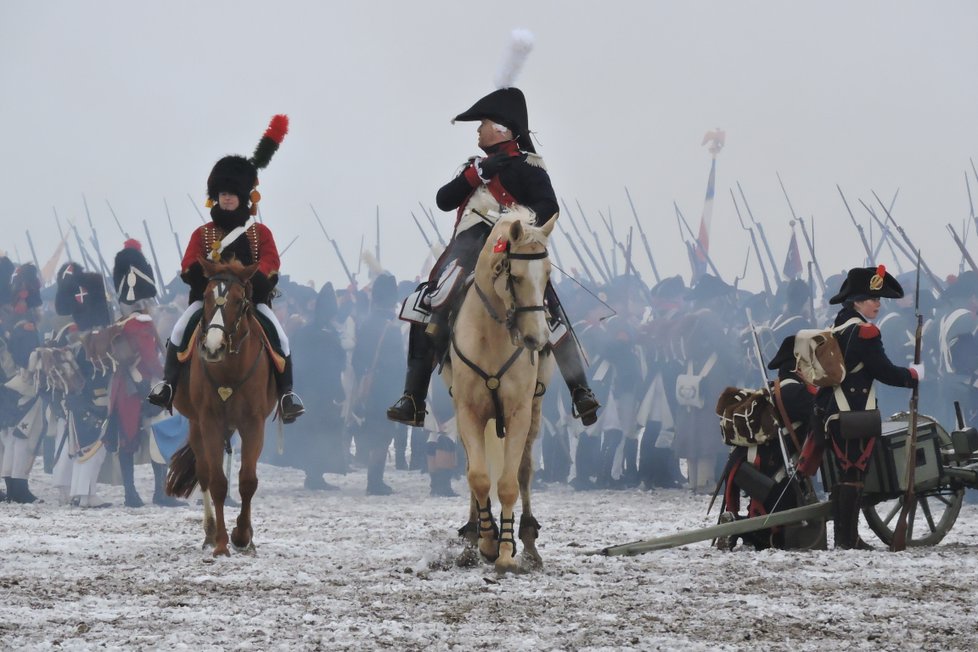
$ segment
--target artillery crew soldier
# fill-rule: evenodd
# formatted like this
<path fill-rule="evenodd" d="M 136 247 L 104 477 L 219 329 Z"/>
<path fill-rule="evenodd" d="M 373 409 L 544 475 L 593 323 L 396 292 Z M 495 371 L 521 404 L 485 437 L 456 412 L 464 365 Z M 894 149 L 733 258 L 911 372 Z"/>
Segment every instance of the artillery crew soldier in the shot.
<path fill-rule="evenodd" d="M 278 278 L 280 258 L 272 233 L 266 226 L 250 218 L 258 213 L 257 204 L 261 197 L 256 188 L 258 184 L 257 171 L 266 167 L 288 130 L 288 118 L 283 115 L 275 115 L 251 158 L 234 155 L 224 156 L 214 166 L 207 180 L 208 202 L 213 221 L 198 228 L 192 235 L 182 262 L 181 279 L 190 286 L 188 308 L 175 325 L 167 344 L 163 381 L 154 387 L 147 399 L 152 403 L 170 410 L 180 369 L 178 354 L 190 323 L 198 319 L 203 307 L 203 293 L 208 281 L 199 260 L 205 258 L 216 261 L 226 261 L 233 258 L 245 265 L 258 263 L 258 269 L 251 278 L 252 299 L 258 314 L 271 324 L 277 337 L 285 363 L 284 370 L 276 374 L 281 416 L 285 423 L 291 423 L 304 412 L 304 406 L 292 387 L 292 363 L 288 338 L 271 307 L 271 301 Z"/>
<path fill-rule="evenodd" d="M 908 368 L 894 365 L 884 351 L 879 328 L 871 322 L 878 316 L 881 298 L 900 298 L 905 294 L 897 280 L 881 266 L 850 269 L 838 293 L 830 299 L 830 304 L 844 304 L 835 320 L 836 336 L 844 357 L 846 375 L 840 385 L 821 389 L 816 398 L 816 418 L 829 434 L 828 445 L 834 453 L 839 472 L 839 482 L 832 490 L 836 547 L 846 549 L 867 546 L 858 538 L 858 516 L 867 466 L 879 436 L 873 432 L 866 433 L 859 425 L 850 429 L 848 413 L 855 417 L 857 412 L 875 410 L 876 404 L 873 382 L 877 380 L 888 385 L 911 388 L 924 377 L 924 365 L 912 365 Z M 878 432 L 879 413 L 865 415 L 877 422 L 868 427 Z"/>
<path fill-rule="evenodd" d="M 517 87 L 503 87 L 481 98 L 469 109 L 455 117 L 455 121 L 478 121 L 478 145 L 487 155 L 470 158 L 457 176 L 438 191 L 435 202 L 442 211 L 458 211 L 452 240 L 433 269 L 425 288 L 408 299 L 407 306 L 415 297 L 431 314 L 428 327 L 413 319 L 409 337 L 407 371 L 403 396 L 387 410 L 388 419 L 413 426 L 423 426 L 429 381 L 438 356 L 447 350 L 449 313 L 456 302 L 491 230 L 501 214 L 518 204 L 533 210 L 537 224 L 542 224 L 558 212 L 558 206 L 550 178 L 531 141 L 524 95 Z M 556 361 L 571 393 L 575 411 L 585 425 L 595 423 L 600 405 L 588 385 L 583 358 L 552 286 L 547 286 L 546 297 L 552 328 L 559 328 L 565 334 L 552 346 Z"/>

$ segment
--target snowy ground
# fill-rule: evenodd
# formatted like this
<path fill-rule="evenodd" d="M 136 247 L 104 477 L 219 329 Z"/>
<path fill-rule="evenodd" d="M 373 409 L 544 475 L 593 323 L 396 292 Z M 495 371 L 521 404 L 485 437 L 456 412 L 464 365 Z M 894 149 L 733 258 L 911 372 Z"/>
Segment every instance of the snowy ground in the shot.
<path fill-rule="evenodd" d="M 467 499 L 429 498 L 426 476 L 390 470 L 387 477 L 398 493 L 389 497 L 366 497 L 364 472 L 326 478 L 342 486 L 339 492 L 318 493 L 302 490 L 302 473 L 263 465 L 254 513 L 258 554 L 213 560 L 201 547 L 200 507 L 126 509 L 120 487 L 103 487 L 114 507 L 92 510 L 58 506 L 47 476 L 37 469 L 31 487 L 48 502 L 38 505 L 0 505 L 0 649 L 334 650 L 341 649 L 429 650 L 491 648 L 505 650 L 597 649 L 728 650 L 973 650 L 978 648 L 978 507 L 966 504 L 955 526 L 940 547 L 905 552 L 719 552 L 706 543 L 629 558 L 590 556 L 588 550 L 715 522 L 704 516 L 706 500 L 680 490 L 579 492 L 553 485 L 535 495 L 536 515 L 543 527 L 539 546 L 546 568 L 532 574 L 497 577 L 489 565 L 462 569 L 451 562 L 461 549 L 454 532 L 467 516 Z M 143 498 L 151 496 L 149 466 L 136 469 Z"/>

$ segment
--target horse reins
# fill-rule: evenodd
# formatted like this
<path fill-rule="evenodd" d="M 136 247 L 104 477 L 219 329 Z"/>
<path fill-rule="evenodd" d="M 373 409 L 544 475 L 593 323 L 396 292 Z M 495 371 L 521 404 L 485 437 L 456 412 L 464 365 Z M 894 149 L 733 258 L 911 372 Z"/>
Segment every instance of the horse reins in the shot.
<path fill-rule="evenodd" d="M 508 274 L 506 286 L 514 304 L 506 310 L 505 318 L 501 317 L 491 303 L 487 294 L 482 290 L 477 281 L 472 282 L 476 292 L 491 318 L 496 322 L 506 327 L 510 333 L 512 342 L 516 349 L 495 375 L 491 375 L 477 365 L 462 353 L 457 345 L 454 330 L 451 337 L 452 346 L 459 359 L 482 378 L 490 394 L 495 413 L 495 428 L 497 437 L 505 438 L 505 421 L 501 397 L 499 391 L 502 377 L 516 361 L 526 348 L 519 343 L 518 332 L 516 328 L 516 318 L 521 313 L 543 311 L 547 310 L 543 304 L 526 306 L 521 306 L 517 302 L 511 274 L 508 273 L 510 260 L 538 260 L 548 258 L 547 250 L 535 253 L 511 253 L 507 244 L 504 271 Z M 534 397 L 542 396 L 546 388 L 538 381 Z M 503 271 L 492 278 L 494 282 Z M 531 365 L 533 360 L 531 351 Z"/>
<path fill-rule="evenodd" d="M 210 281 L 218 281 L 232 285 L 240 285 L 246 289 L 246 295 L 243 300 L 241 309 L 230 329 L 223 325 L 224 308 L 226 304 L 228 287 L 221 287 L 215 301 L 222 316 L 222 325 L 208 324 L 204 330 L 204 336 L 211 328 L 221 330 L 228 343 L 228 355 L 234 355 L 240 351 L 241 342 L 247 339 L 251 332 L 250 326 L 244 336 L 239 339 L 238 348 L 233 348 L 233 336 L 237 331 L 243 318 L 250 314 L 252 303 L 248 293 L 250 287 L 249 283 L 231 274 L 223 273 L 210 277 Z M 257 354 L 247 373 L 236 383 L 232 386 L 219 385 L 210 373 L 202 355 L 198 356 L 203 371 L 206 378 L 215 389 L 224 404 L 232 394 L 249 380 L 256 370 L 261 357 L 264 353 L 265 343 L 264 338 L 259 338 L 260 346 Z M 203 348 L 203 336 L 199 345 Z"/>

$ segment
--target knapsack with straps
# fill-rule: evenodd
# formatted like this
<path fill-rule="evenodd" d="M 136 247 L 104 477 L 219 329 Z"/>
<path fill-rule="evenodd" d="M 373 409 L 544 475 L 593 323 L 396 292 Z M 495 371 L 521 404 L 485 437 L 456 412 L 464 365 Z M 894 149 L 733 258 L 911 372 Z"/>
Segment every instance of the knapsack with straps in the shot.
<path fill-rule="evenodd" d="M 838 385 L 845 379 L 846 373 L 844 356 L 835 334 L 854 324 L 862 323 L 860 319 L 855 317 L 832 329 L 806 329 L 796 332 L 793 351 L 796 363 L 794 370 L 806 383 L 820 387 L 830 387 Z"/>
<path fill-rule="evenodd" d="M 705 404 L 700 389 L 700 384 L 703 378 L 709 375 L 717 361 L 717 353 L 712 353 L 705 363 L 699 374 L 694 374 L 692 361 L 687 362 L 687 373 L 678 375 L 676 383 L 676 398 L 679 405 L 690 408 L 701 409 Z"/>

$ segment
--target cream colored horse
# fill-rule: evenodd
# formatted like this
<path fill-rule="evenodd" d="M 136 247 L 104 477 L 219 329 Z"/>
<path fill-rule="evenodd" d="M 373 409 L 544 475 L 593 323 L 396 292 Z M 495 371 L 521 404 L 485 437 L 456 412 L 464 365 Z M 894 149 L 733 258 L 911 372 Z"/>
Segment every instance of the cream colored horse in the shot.
<path fill-rule="evenodd" d="M 530 450 L 539 430 L 542 396 L 553 370 L 553 357 L 547 347 L 549 332 L 543 303 L 551 266 L 547 254 L 548 238 L 554 226 L 557 214 L 541 227 L 533 226 L 526 212 L 514 211 L 501 218 L 493 229 L 476 263 L 474 283 L 468 289 L 454 324 L 449 364 L 444 375 L 450 382 L 460 436 L 467 455 L 467 478 L 471 492 L 469 521 L 463 531 L 471 543 L 502 572 L 518 569 L 514 508 L 517 497 L 523 497 L 519 536 L 524 547 L 523 566 L 537 567 L 542 563 L 534 542 L 540 529 L 530 510 L 530 489 L 533 471 Z M 502 462 L 496 486 L 501 509 L 498 527 L 491 508 L 490 491 L 493 479 L 487 461 L 487 448 L 499 447 L 497 442 L 487 441 L 498 437 L 502 444 Z M 486 425 L 495 418 L 495 429 Z"/>

